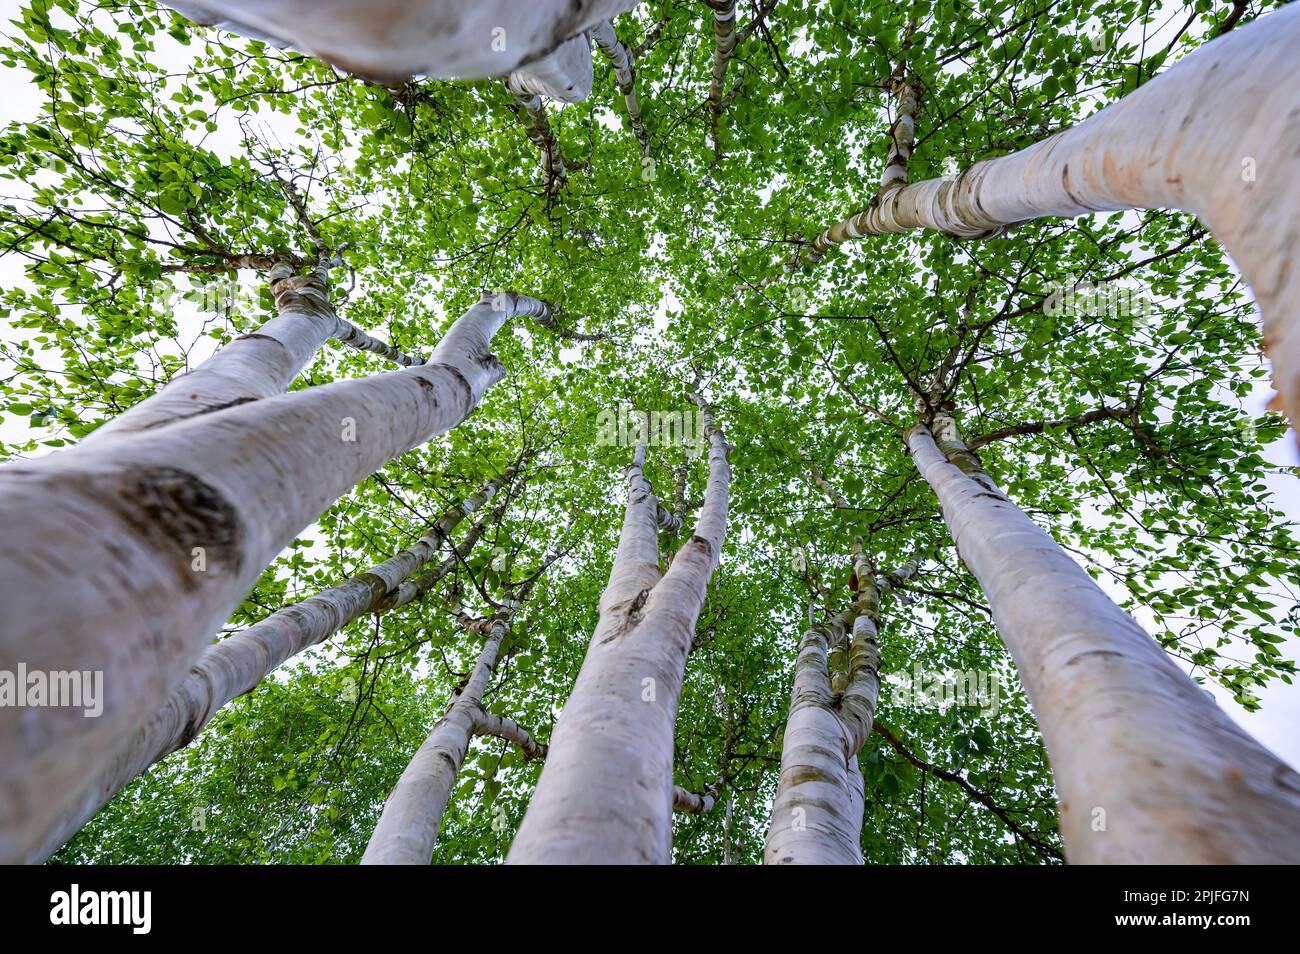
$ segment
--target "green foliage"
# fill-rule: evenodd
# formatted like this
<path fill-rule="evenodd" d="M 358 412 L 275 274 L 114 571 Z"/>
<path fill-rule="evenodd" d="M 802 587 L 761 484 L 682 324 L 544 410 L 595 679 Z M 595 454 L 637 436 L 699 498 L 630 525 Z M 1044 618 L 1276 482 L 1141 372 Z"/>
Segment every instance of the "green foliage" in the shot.
<path fill-rule="evenodd" d="M 620 525 L 628 447 L 600 444 L 597 415 L 620 408 L 687 411 L 684 382 L 703 374 L 731 443 L 736 477 L 727 547 L 697 631 L 678 719 L 676 782 L 697 792 L 723 776 L 722 807 L 678 820 L 674 852 L 681 863 L 760 860 L 797 643 L 810 603 L 845 600 L 851 542 L 859 535 L 882 570 L 919 553 L 925 567 L 907 602 L 888 597 L 881 626 L 885 673 L 991 671 L 1003 681 L 997 713 L 903 704 L 886 681 L 877 718 L 918 761 L 963 777 L 1040 842 L 1031 846 L 964 788 L 922 770 L 876 733 L 863 751 L 868 862 L 1044 862 L 1059 848 L 1047 759 L 1011 662 L 899 436 L 916 417 L 910 387 L 947 368 L 952 401 L 969 436 L 1043 423 L 980 449 L 990 473 L 1199 678 L 1225 686 L 1249 709 L 1262 685 L 1294 674 L 1279 645 L 1296 622 L 1297 542 L 1267 483 L 1280 475 L 1261 453 L 1283 424 L 1242 410 L 1264 374 L 1250 303 L 1219 247 L 1186 216 L 1158 211 L 1034 223 L 982 244 L 918 234 L 859 242 L 757 293 L 740 287 L 777 272 L 799 243 L 869 202 L 883 169 L 893 102 L 887 88 L 906 30 L 907 6 L 785 0 L 738 49 L 728 79 L 739 88 L 721 123 L 723 159 L 715 158 L 705 107 L 713 41 L 703 5 L 648 1 L 616 25 L 630 46 L 664 21 L 636 70 L 654 161 L 644 162 L 603 62 L 590 101 L 550 112 L 571 176 L 554 200 L 499 82 L 372 85 L 300 55 L 193 25 L 149 2 L 32 0 L 9 25 L 0 62 L 33 90 L 34 108 L 0 132 L 0 248 L 6 250 L 0 306 L 0 455 L 14 461 L 68 446 L 271 314 L 255 271 L 241 271 L 244 295 L 228 294 L 238 256 L 311 256 L 314 245 L 276 176 L 297 182 L 325 243 L 346 252 L 333 278 L 344 316 L 405 351 L 425 354 L 482 288 L 508 287 L 558 304 L 566 327 L 608 337 L 574 343 L 526 321 L 502 334 L 495 348 L 511 374 L 460 429 L 388 465 L 338 502 L 271 566 L 229 623 L 230 632 L 394 553 L 452 504 L 530 449 L 534 454 L 504 516 L 441 592 L 378 619 L 361 619 L 224 710 L 198 740 L 133 783 L 58 856 L 58 861 L 353 862 L 360 856 L 383 799 L 478 653 L 445 611 L 453 598 L 477 613 L 507 579 L 524 580 L 556 546 L 566 550 L 528 602 L 486 702 L 545 740 L 581 664 Z M 1207 4 L 1155 11 L 1129 0 L 1044 5 L 921 0 L 908 70 L 922 87 L 912 178 L 940 175 L 1024 147 L 1087 116 L 1201 43 L 1226 11 Z M 497 739 L 475 741 L 444 824 L 435 862 L 499 861 L 522 816 L 539 769 Z M 1152 313 L 1048 314 L 1042 299 L 1074 279 L 1139 290 Z M 689 510 L 703 495 L 704 461 L 652 447 L 648 475 L 667 503 L 684 460 Z M 326 347 L 296 387 L 380 371 L 373 356 Z M 1174 42 L 1133 43 L 1159 14 L 1192 23 Z M 801 449 L 852 506 L 836 509 L 812 483 Z M 1071 423 L 1102 406 L 1124 414 Z"/>

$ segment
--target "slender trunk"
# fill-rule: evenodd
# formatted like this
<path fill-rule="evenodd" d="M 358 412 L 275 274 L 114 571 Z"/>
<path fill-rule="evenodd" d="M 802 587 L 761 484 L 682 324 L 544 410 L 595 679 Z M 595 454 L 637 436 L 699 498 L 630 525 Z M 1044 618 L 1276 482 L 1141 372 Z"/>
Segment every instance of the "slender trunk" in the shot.
<path fill-rule="evenodd" d="M 617 85 L 624 98 L 630 124 L 645 156 L 650 156 L 649 138 L 643 122 L 637 98 L 635 83 L 636 74 L 632 52 L 619 39 L 611 22 L 604 22 L 591 31 L 592 38 L 613 69 Z"/>
<path fill-rule="evenodd" d="M 951 416 L 939 415 L 934 435 L 924 425 L 913 428 L 906 438 L 916 465 L 938 498 L 961 559 L 984 588 L 999 631 L 1017 665 L 1050 756 L 1061 809 L 1060 828 L 1071 863 L 1295 863 L 1300 861 L 1300 777 L 1231 721 L 1214 702 L 1052 539 L 1002 494 L 961 440 Z"/>
<path fill-rule="evenodd" d="M 1300 420 L 1300 270 L 1291 266 L 1300 251 L 1300 189 L 1300 127 L 1294 117 L 1300 106 L 1300 84 L 1295 83 L 1295 56 L 1300 44 L 1300 6 L 1290 4 L 1204 45 L 1134 92 L 1076 126 L 1011 155 L 979 162 L 955 177 L 922 181 L 884 194 L 877 203 L 832 226 L 816 242 L 824 248 L 860 237 L 925 228 L 964 238 L 987 238 L 1014 224 L 1046 216 L 1072 216 L 1137 208 L 1174 208 L 1197 214 L 1231 255 L 1256 296 L 1264 319 L 1264 343 L 1274 363 L 1274 383 L 1291 420 Z"/>
<path fill-rule="evenodd" d="M 603 21 L 634 8 L 640 0 L 452 0 L 302 0 L 169 0 L 168 5 L 199 23 L 220 25 L 226 29 L 282 46 L 303 49 L 337 67 L 375 80 L 404 80 L 413 76 L 472 79 L 500 76 L 544 58 L 564 42 Z"/>
<path fill-rule="evenodd" d="M 101 683 L 95 719 L 72 707 L 0 708 L 0 859 L 25 858 L 154 711 L 277 553 L 336 498 L 390 459 L 459 424 L 505 371 L 488 349 L 493 336 L 511 315 L 541 312 L 543 303 L 509 294 L 482 299 L 453 325 L 425 365 L 259 400 L 0 469 L 0 538 L 25 544 L 0 550 L 0 669 L 63 672 L 71 664 Z M 51 575 L 63 580 L 58 600 L 48 598 Z"/>
<path fill-rule="evenodd" d="M 190 417 L 283 393 L 328 338 L 345 332 L 329 299 L 323 268 L 300 276 L 290 264 L 274 263 L 269 273 L 269 283 L 278 314 L 253 333 L 235 339 L 194 370 L 173 379 L 154 394 L 88 435 L 83 444 L 92 444 L 114 435 L 150 429 Z"/>
<path fill-rule="evenodd" d="M 721 157 L 722 152 L 719 135 L 719 122 L 724 109 L 724 92 L 727 69 L 737 42 L 735 0 L 706 0 L 706 4 L 711 7 L 715 42 L 709 98 L 712 137 L 716 156 Z"/>
<path fill-rule="evenodd" d="M 540 150 L 542 168 L 548 193 L 554 195 L 562 190 L 567 180 L 567 172 L 561 148 L 548 120 L 545 106 L 540 96 L 517 88 L 507 82 L 507 87 L 515 99 L 509 106 L 524 127 L 527 136 Z"/>
<path fill-rule="evenodd" d="M 640 470 L 645 448 L 640 448 L 629 472 L 629 501 L 609 583 L 600 600 L 600 617 L 578 678 L 553 733 L 545 767 L 507 860 L 512 863 L 667 863 L 670 857 L 673 797 L 673 726 L 693 630 L 725 537 L 731 474 L 726 458 L 728 449 L 707 405 L 699 399 L 710 444 L 710 471 L 703 508 L 693 536 L 678 552 L 666 574 L 661 576 L 656 529 L 662 509 Z"/>
<path fill-rule="evenodd" d="M 293 656 L 321 642 L 364 614 L 384 612 L 421 595 L 453 570 L 481 537 L 486 523 L 476 523 L 451 555 L 412 584 L 402 582 L 434 557 L 464 517 L 479 510 L 518 469 L 512 466 L 463 502 L 444 513 L 431 532 L 390 559 L 304 601 L 281 608 L 267 618 L 207 648 L 164 702 L 64 816 L 56 821 L 42 843 L 24 862 L 41 864 L 123 788 L 147 768 L 194 740 L 218 710 L 231 700 L 255 689 L 268 674 Z"/>
<path fill-rule="evenodd" d="M 344 319 L 339 318 L 339 331 L 333 336 L 345 345 L 356 350 L 370 352 L 401 366 L 410 367 L 424 363 L 425 359 L 417 355 L 407 355 L 386 342 L 374 338 Z"/>
<path fill-rule="evenodd" d="M 861 828 L 864 805 L 863 782 L 857 758 L 871 731 L 879 690 L 878 618 L 881 594 L 914 575 L 919 567 L 914 560 L 891 574 L 877 577 L 866 563 L 860 544 L 855 545 L 854 578 L 856 589 L 854 601 L 839 614 L 809 628 L 801 641 L 782 749 L 781 768 L 764 850 L 764 864 L 862 864 Z M 850 637 L 841 672 L 829 659 L 829 651 L 841 648 L 847 633 Z"/>
<path fill-rule="evenodd" d="M 470 742 L 479 726 L 483 693 L 495 669 L 502 642 L 509 629 L 515 605 L 509 604 L 492 618 L 483 647 L 468 682 L 416 752 L 385 803 L 382 814 L 362 859 L 365 865 L 390 864 L 427 865 L 430 860 L 443 815 Z"/>

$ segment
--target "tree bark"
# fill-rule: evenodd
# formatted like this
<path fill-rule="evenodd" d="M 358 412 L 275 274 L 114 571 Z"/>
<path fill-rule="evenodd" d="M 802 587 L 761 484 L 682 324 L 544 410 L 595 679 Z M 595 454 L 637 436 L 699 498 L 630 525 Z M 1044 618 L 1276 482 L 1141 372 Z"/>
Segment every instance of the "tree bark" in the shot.
<path fill-rule="evenodd" d="M 327 339 L 343 332 L 329 299 L 323 269 L 301 276 L 292 265 L 281 262 L 272 265 L 268 277 L 278 314 L 254 333 L 237 338 L 192 371 L 171 380 L 153 395 L 96 429 L 82 443 L 88 445 L 114 435 L 154 428 L 192 416 L 283 393 Z"/>
<path fill-rule="evenodd" d="M 594 25 L 634 8 L 640 0 L 474 0 L 371 0 L 365 4 L 349 0 L 170 0 L 168 5 L 200 24 L 212 24 L 277 45 L 300 48 L 337 67 L 371 79 L 390 82 L 417 76 L 472 79 L 502 76 L 542 58 Z"/>
<path fill-rule="evenodd" d="M 0 469 L 0 538 L 25 544 L 0 550 L 0 670 L 63 671 L 70 667 L 103 674 L 102 714 L 93 719 L 72 708 L 0 708 L 0 860 L 26 857 L 151 715 L 277 553 L 337 497 L 391 459 L 460 423 L 505 371 L 488 349 L 493 335 L 512 315 L 542 313 L 545 304 L 510 293 L 483 298 L 451 327 L 427 364 L 242 404 Z M 63 580 L 58 600 L 48 598 L 51 576 Z"/>
<path fill-rule="evenodd" d="M 600 600 L 600 618 L 573 690 L 555 728 L 543 773 L 507 859 L 509 863 L 666 863 L 670 860 L 673 798 L 673 727 L 691 636 L 725 537 L 731 475 L 724 436 L 714 425 L 711 409 L 699 398 L 710 447 L 708 481 L 703 508 L 694 533 L 661 577 L 656 529 L 661 508 L 641 470 L 643 447 L 628 472 L 629 500 L 610 580 Z"/>
<path fill-rule="evenodd" d="M 871 731 L 879 692 L 878 620 L 881 594 L 915 575 L 919 565 L 914 561 L 889 574 L 877 577 L 867 564 L 859 541 L 855 546 L 854 577 L 857 587 L 853 602 L 838 614 L 807 629 L 801 641 L 782 750 L 780 775 L 764 849 L 764 864 L 863 864 L 860 843 L 864 801 L 863 782 L 857 758 Z M 828 658 L 830 651 L 842 646 L 846 633 L 851 633 L 842 673 Z"/>
<path fill-rule="evenodd" d="M 268 674 L 293 656 L 321 642 L 364 614 L 385 612 L 423 594 L 458 565 L 482 536 L 485 522 L 476 523 L 451 555 L 413 584 L 402 582 L 434 557 L 463 518 L 477 511 L 514 477 L 518 467 L 513 465 L 463 502 L 444 513 L 431 532 L 390 559 L 304 601 L 281 608 L 267 618 L 209 647 L 155 712 L 64 817 L 55 823 L 42 844 L 23 862 L 43 863 L 124 787 L 153 764 L 193 741 L 219 709 L 236 697 L 253 691 Z"/>
<path fill-rule="evenodd" d="M 591 45 L 586 34 L 567 39 L 545 56 L 511 72 L 508 79 L 509 88 L 523 95 L 538 95 L 569 103 L 584 101 L 590 96 L 594 79 Z"/>
<path fill-rule="evenodd" d="M 935 418 L 935 433 L 918 425 L 906 437 L 918 469 L 936 494 L 961 559 L 984 588 L 999 631 L 1018 668 L 1048 749 L 1060 803 L 1060 826 L 1068 860 L 1075 863 L 1295 863 L 1300 861 L 1300 776 L 1233 723 L 1207 694 L 1042 530 L 1004 496 L 961 440 L 950 415 Z"/>
<path fill-rule="evenodd" d="M 174 378 L 153 395 L 96 429 L 82 443 L 98 442 L 109 436 L 155 428 L 192 416 L 284 393 L 315 353 L 331 337 L 350 347 L 374 353 L 407 367 L 421 362 L 374 338 L 338 316 L 328 297 L 327 266 L 320 266 L 301 276 L 293 265 L 277 261 L 269 268 L 268 281 L 278 314 L 253 333 L 237 338 L 194 370 Z"/>
<path fill-rule="evenodd" d="M 715 37 L 715 47 L 712 68 L 709 99 L 712 138 L 716 155 L 720 157 L 722 152 L 719 135 L 719 125 L 724 106 L 724 94 L 727 69 L 737 42 L 735 0 L 704 0 L 712 11 L 712 18 Z"/>
<path fill-rule="evenodd" d="M 548 194 L 555 195 L 561 191 L 567 181 L 567 170 L 561 148 L 548 120 L 545 105 L 540 96 L 512 85 L 513 77 L 505 84 L 515 100 L 509 105 L 524 128 L 527 136 L 540 150 L 541 162 Z"/>
<path fill-rule="evenodd" d="M 624 98 L 630 124 L 645 156 L 650 156 L 649 137 L 644 125 L 637 98 L 635 82 L 636 73 L 632 52 L 619 40 L 612 23 L 607 21 L 594 28 L 591 33 L 592 38 L 613 69 L 617 85 Z"/>
<path fill-rule="evenodd" d="M 827 248 L 859 237 L 930 228 L 961 238 L 988 238 L 1017 223 L 1047 216 L 1073 216 L 1137 208 L 1175 208 L 1198 215 L 1233 258 L 1257 298 L 1264 320 L 1264 345 L 1274 364 L 1274 384 L 1291 419 L 1300 421 L 1300 270 L 1291 265 L 1300 253 L 1300 189 L 1300 129 L 1294 117 L 1300 106 L 1300 85 L 1295 82 L 1295 52 L 1300 46 L 1300 7 L 1291 4 L 1201 46 L 1138 90 L 1074 127 L 1008 156 L 978 162 L 956 177 L 922 181 L 883 194 L 878 202 L 829 228 L 817 241 Z"/>
<path fill-rule="evenodd" d="M 482 649 L 468 682 L 416 752 L 385 803 L 382 814 L 361 861 L 365 865 L 394 864 L 425 865 L 429 863 L 443 816 L 470 742 L 482 723 L 482 697 L 496 666 L 502 642 L 509 629 L 516 604 L 509 603 L 493 617 Z"/>

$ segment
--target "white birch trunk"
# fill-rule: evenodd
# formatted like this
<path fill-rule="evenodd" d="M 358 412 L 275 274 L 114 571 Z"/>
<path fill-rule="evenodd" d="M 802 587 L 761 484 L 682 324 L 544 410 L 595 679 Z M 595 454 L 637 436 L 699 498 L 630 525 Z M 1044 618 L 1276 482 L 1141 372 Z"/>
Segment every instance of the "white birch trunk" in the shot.
<path fill-rule="evenodd" d="M 220 708 L 240 695 L 253 691 L 269 673 L 298 653 L 321 642 L 364 614 L 384 612 L 416 597 L 414 592 L 399 602 L 403 581 L 432 559 L 462 518 L 479 510 L 518 469 L 512 466 L 460 505 L 447 510 L 430 533 L 386 561 L 304 601 L 281 608 L 267 618 L 207 648 L 166 699 L 62 819 L 57 820 L 41 845 L 23 862 L 42 863 L 121 790 L 147 768 L 193 741 Z M 484 523 L 476 523 L 451 555 L 409 587 L 422 594 L 452 571 L 482 536 Z"/>
<path fill-rule="evenodd" d="M 70 707 L 0 708 L 0 861 L 26 857 L 155 710 L 275 555 L 335 499 L 384 463 L 460 423 L 505 371 L 489 350 L 492 337 L 511 315 L 543 312 L 544 303 L 512 295 L 486 296 L 451 327 L 428 364 L 263 399 L 0 469 L 0 538 L 24 544 L 0 550 L 0 669 L 54 672 L 72 669 L 102 673 L 102 711 L 96 718 Z M 49 599 L 50 577 L 62 580 L 58 599 Z"/>
<path fill-rule="evenodd" d="M 509 73 L 508 86 L 520 95 L 541 95 L 566 103 L 581 102 L 590 96 L 594 79 L 591 45 L 586 34 L 567 39 L 548 54 Z"/>
<path fill-rule="evenodd" d="M 675 715 L 694 627 L 725 537 L 731 474 L 726 458 L 728 448 L 707 407 L 700 400 L 710 444 L 710 472 L 702 511 L 693 536 L 678 552 L 666 574 L 660 576 L 657 525 L 660 507 L 640 469 L 641 453 L 629 472 L 629 501 L 609 583 L 600 601 L 600 617 L 577 681 L 552 734 L 546 764 L 507 859 L 508 863 L 666 863 L 670 860 L 673 798 L 673 732 Z"/>
<path fill-rule="evenodd" d="M 252 333 L 237 338 L 193 370 L 170 381 L 156 393 L 89 434 L 82 443 L 97 442 L 109 436 L 159 427 L 185 418 L 284 393 L 320 347 L 331 337 L 354 349 L 371 352 L 408 367 L 420 362 L 341 319 L 328 299 L 327 267 L 319 267 L 306 275 L 299 275 L 293 266 L 283 262 L 272 264 L 268 276 L 278 315 Z"/>
<path fill-rule="evenodd" d="M 1061 810 L 1060 827 L 1069 860 L 1075 863 L 1300 863 L 1300 776 L 1238 727 L 1132 618 L 1126 615 L 1055 542 L 1002 494 L 961 442 L 950 416 L 936 417 L 937 438 L 921 425 L 908 432 L 908 443 L 916 465 L 937 496 L 961 559 L 983 586 L 1000 633 L 1016 663 L 1050 755 Z"/>
<path fill-rule="evenodd" d="M 1293 267 L 1300 250 L 1300 169 L 1300 84 L 1297 80 L 1296 52 L 1300 47 L 1300 6 L 1288 5 L 1203 45 L 1130 95 L 1076 126 L 1011 155 L 979 162 L 955 177 L 926 180 L 882 194 L 879 202 L 831 227 L 818 239 L 813 252 L 863 236 L 926 228 L 965 238 L 987 238 L 1016 223 L 1047 216 L 1072 216 L 1137 208 L 1173 208 L 1197 214 L 1233 258 L 1257 298 L 1264 320 L 1264 343 L 1274 365 L 1274 384 L 1292 421 L 1300 420 L 1300 268 Z"/>
<path fill-rule="evenodd" d="M 170 0 L 167 4 L 198 23 L 213 24 L 281 46 L 300 48 L 342 69 L 377 80 L 404 80 L 415 75 L 469 79 L 502 76 L 542 58 L 591 27 L 635 7 L 640 0 L 434 0 L 224 0 Z"/>
<path fill-rule="evenodd" d="M 727 69 L 737 42 L 736 19 L 736 0 L 705 0 L 712 13 L 712 19 L 715 36 L 715 47 L 712 68 L 709 98 L 712 136 L 716 155 L 721 156 L 721 146 L 719 136 L 719 122 L 724 109 L 724 94 Z"/>
<path fill-rule="evenodd" d="M 413 757 L 386 801 L 379 821 L 361 861 L 362 865 L 427 865 L 430 861 L 443 815 L 470 742 L 480 725 L 482 697 L 496 666 L 502 642 L 509 629 L 515 605 L 510 604 L 493 618 L 483 648 L 467 683 Z"/>
<path fill-rule="evenodd" d="M 604 22 L 591 31 L 592 39 L 613 68 L 617 86 L 624 98 L 630 124 L 645 156 L 650 155 L 649 137 L 645 128 L 637 98 L 635 82 L 636 73 L 632 54 L 628 47 L 619 40 L 612 23 Z"/>
<path fill-rule="evenodd" d="M 293 266 L 278 262 L 269 270 L 269 286 L 276 303 L 277 315 L 253 333 L 235 339 L 198 367 L 168 382 L 156 393 L 89 434 L 82 444 L 91 444 L 109 436 L 153 428 L 196 415 L 283 393 L 328 338 L 345 333 L 329 300 L 322 270 L 299 276 Z"/>
<path fill-rule="evenodd" d="M 868 566 L 859 543 L 855 547 L 854 576 L 858 586 L 853 603 L 839 614 L 807 629 L 801 642 L 782 748 L 781 768 L 764 849 L 764 864 L 862 864 L 861 829 L 864 806 L 863 782 L 857 756 L 870 734 L 879 693 L 879 666 L 878 623 L 881 594 L 916 574 L 919 565 L 912 561 L 891 574 L 876 578 Z M 842 648 L 846 631 L 851 633 L 841 672 L 828 659 L 829 651 Z"/>
<path fill-rule="evenodd" d="M 540 96 L 512 85 L 513 77 L 505 84 L 515 99 L 511 106 L 530 140 L 539 148 L 541 164 L 548 193 L 554 196 L 561 191 L 567 180 L 567 172 L 561 148 L 549 122 L 544 102 Z"/>

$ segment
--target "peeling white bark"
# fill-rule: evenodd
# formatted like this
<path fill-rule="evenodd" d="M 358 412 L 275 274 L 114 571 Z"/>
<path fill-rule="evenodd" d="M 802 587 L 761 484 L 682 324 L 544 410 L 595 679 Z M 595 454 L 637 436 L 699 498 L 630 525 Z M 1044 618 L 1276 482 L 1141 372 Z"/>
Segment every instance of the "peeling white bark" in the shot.
<path fill-rule="evenodd" d="M 0 861 L 27 857 L 163 701 L 275 555 L 340 495 L 389 460 L 460 423 L 505 371 L 489 350 L 492 336 L 512 315 L 543 313 L 544 303 L 514 295 L 486 296 L 447 332 L 428 364 L 262 399 L 0 469 L 0 539 L 25 541 L 23 548 L 0 549 L 0 669 L 67 670 L 103 671 L 104 709 L 100 718 L 85 718 L 79 709 L 0 707 Z M 59 600 L 48 599 L 50 577 L 62 579 Z"/>
<path fill-rule="evenodd" d="M 614 565 L 600 604 L 600 618 L 573 690 L 555 727 L 541 779 L 507 858 L 508 863 L 667 863 L 670 859 L 673 798 L 673 725 L 692 634 L 725 537 L 731 475 L 724 436 L 714 425 L 711 410 L 699 399 L 710 444 L 710 472 L 702 511 L 693 536 L 677 554 L 666 574 L 660 575 L 657 537 L 659 505 L 640 469 L 640 454 L 628 471 L 629 499 Z"/>
<path fill-rule="evenodd" d="M 1205 44 L 1130 95 L 1075 126 L 1012 155 L 978 162 L 954 178 L 926 180 L 885 193 L 878 202 L 828 229 L 822 238 L 826 247 L 865 236 L 925 228 L 964 238 L 988 238 L 1017 223 L 1047 216 L 1072 216 L 1137 208 L 1174 208 L 1197 214 L 1233 258 L 1257 298 L 1264 320 L 1264 342 L 1274 365 L 1274 384 L 1292 421 L 1300 420 L 1300 268 L 1293 267 L 1300 249 L 1300 122 L 1300 83 L 1296 83 L 1296 52 L 1300 47 L 1300 6 L 1289 4 Z"/>
<path fill-rule="evenodd" d="M 339 0 L 172 0 L 167 4 L 198 23 L 212 24 L 277 45 L 299 48 L 345 70 L 377 80 L 401 80 L 418 75 L 442 78 L 484 78 L 504 75 L 541 58 L 598 23 L 634 8 L 640 0 L 474 0 L 473 4 L 452 0 Z"/>
<path fill-rule="evenodd" d="M 961 559 L 983 586 L 1000 633 L 1016 663 L 1037 718 L 1051 761 L 1061 810 L 1060 830 L 1072 863 L 1300 863 L 1300 776 L 1238 727 L 1132 618 L 1123 612 L 1061 548 L 998 490 L 972 453 L 964 449 L 952 418 L 942 414 L 935 421 L 936 435 L 920 425 L 909 432 L 907 441 L 916 465 L 937 496 Z"/>

